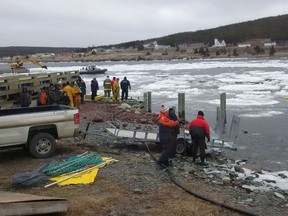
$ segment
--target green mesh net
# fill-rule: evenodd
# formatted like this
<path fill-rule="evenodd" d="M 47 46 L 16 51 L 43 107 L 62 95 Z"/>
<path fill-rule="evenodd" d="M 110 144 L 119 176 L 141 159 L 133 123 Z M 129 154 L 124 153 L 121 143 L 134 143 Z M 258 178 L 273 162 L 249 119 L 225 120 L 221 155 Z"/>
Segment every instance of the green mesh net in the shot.
<path fill-rule="evenodd" d="M 64 161 L 58 161 L 51 164 L 44 168 L 42 172 L 46 175 L 52 177 L 61 175 L 84 169 L 87 165 L 97 165 L 103 162 L 102 158 L 98 153 L 92 152 L 85 152 L 85 153 L 72 157 L 71 157 Z"/>

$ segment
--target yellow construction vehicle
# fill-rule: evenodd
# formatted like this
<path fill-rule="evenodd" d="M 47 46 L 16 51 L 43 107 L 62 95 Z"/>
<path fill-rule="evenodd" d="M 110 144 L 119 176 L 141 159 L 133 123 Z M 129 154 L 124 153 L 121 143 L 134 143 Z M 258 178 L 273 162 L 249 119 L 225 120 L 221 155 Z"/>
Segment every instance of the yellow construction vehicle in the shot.
<path fill-rule="evenodd" d="M 34 64 L 42 68 L 48 69 L 47 68 L 47 66 L 43 65 L 42 65 L 36 61 L 35 60 L 31 60 L 25 59 L 27 60 L 21 60 L 14 63 L 10 64 L 10 66 L 12 70 L 15 69 L 24 69 L 23 64 L 25 63 L 29 63 Z"/>

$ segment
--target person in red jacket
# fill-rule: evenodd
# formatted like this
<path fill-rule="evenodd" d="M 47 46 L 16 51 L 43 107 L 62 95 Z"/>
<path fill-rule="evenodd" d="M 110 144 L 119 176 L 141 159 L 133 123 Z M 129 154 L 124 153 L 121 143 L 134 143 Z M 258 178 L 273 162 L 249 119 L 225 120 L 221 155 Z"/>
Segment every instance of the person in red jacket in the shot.
<path fill-rule="evenodd" d="M 178 119 L 177 121 L 169 119 L 169 108 L 166 106 L 162 105 L 160 111 L 160 113 L 157 119 L 159 124 L 159 136 L 160 142 L 162 145 L 162 150 L 161 155 L 158 161 L 158 165 L 162 168 L 164 168 L 170 165 L 169 162 L 169 157 L 171 156 L 172 144 L 172 132 L 173 128 L 179 125 Z"/>
<path fill-rule="evenodd" d="M 191 137 L 193 145 L 193 152 L 192 150 L 193 157 L 193 161 L 195 164 L 196 160 L 196 159 L 198 148 L 200 149 L 200 155 L 201 165 L 205 165 L 205 161 L 204 163 L 205 157 L 205 150 L 206 146 L 205 137 L 207 137 L 207 142 L 210 142 L 210 129 L 209 125 L 205 119 L 204 120 L 204 115 L 203 111 L 199 111 L 197 117 L 190 122 L 189 126 L 189 130 Z"/>

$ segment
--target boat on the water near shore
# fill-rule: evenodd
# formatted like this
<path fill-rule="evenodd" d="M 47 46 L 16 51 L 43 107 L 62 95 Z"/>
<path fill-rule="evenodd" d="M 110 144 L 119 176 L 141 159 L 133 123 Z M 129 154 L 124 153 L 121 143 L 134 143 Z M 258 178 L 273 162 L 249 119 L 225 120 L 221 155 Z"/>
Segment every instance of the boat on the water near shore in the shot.
<path fill-rule="evenodd" d="M 98 68 L 97 66 L 93 65 L 88 65 L 88 66 L 81 68 L 79 71 L 80 74 L 103 74 L 108 70 L 106 69 Z"/>

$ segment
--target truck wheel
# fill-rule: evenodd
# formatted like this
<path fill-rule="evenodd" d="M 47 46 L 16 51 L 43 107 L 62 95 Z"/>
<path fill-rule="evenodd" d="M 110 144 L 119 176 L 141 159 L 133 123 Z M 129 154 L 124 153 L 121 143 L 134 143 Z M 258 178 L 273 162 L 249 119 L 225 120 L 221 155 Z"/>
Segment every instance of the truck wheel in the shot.
<path fill-rule="evenodd" d="M 178 154 L 182 154 L 182 156 L 185 152 L 187 147 L 185 144 L 185 143 L 183 139 L 179 139 L 181 140 L 177 140 L 176 153 Z"/>
<path fill-rule="evenodd" d="M 178 138 L 180 139 L 177 139 L 176 152 L 177 154 L 186 155 L 190 155 L 192 151 L 192 144 L 188 143 L 190 142 L 182 138 Z"/>
<path fill-rule="evenodd" d="M 33 136 L 29 143 L 29 151 L 32 156 L 36 158 L 45 158 L 49 157 L 54 153 L 56 145 L 56 142 L 54 137 L 48 133 L 46 133 L 42 132 L 44 133 L 39 133 Z"/>

